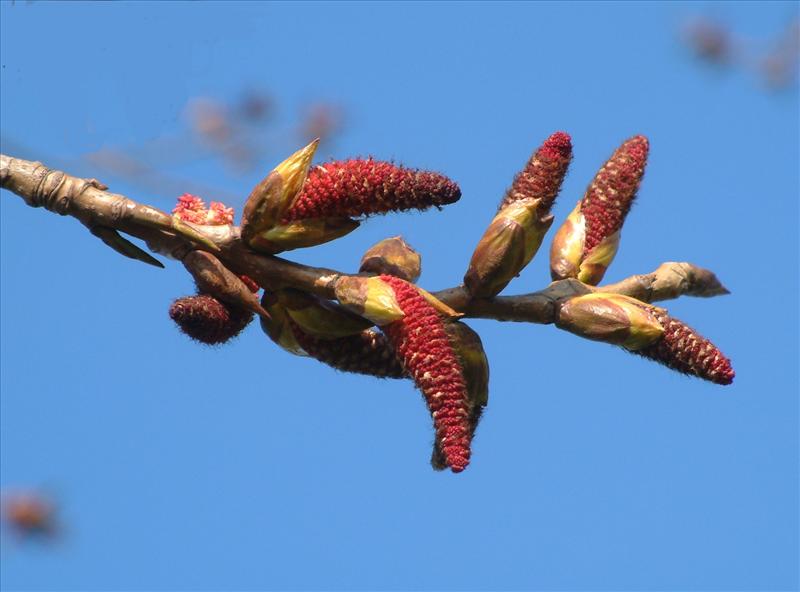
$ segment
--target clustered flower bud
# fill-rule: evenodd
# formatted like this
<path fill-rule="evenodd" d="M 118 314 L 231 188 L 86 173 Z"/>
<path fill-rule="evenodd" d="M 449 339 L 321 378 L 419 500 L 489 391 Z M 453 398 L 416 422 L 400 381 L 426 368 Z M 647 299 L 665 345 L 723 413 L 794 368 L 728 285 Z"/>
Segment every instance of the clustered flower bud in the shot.
<path fill-rule="evenodd" d="M 393 289 L 398 303 L 404 314 L 402 318 L 381 327 L 395 350 L 405 370 L 423 393 L 434 420 L 435 440 L 446 465 L 454 472 L 463 471 L 469 463 L 472 428 L 470 423 L 471 405 L 462 366 L 448 336 L 444 322 L 437 311 L 413 285 L 393 276 L 383 275 L 379 278 Z"/>
<path fill-rule="evenodd" d="M 731 384 L 736 375 L 729 359 L 712 343 L 683 322 L 670 316 L 665 310 L 654 307 L 654 315 L 664 328 L 663 336 L 653 344 L 632 352 L 658 362 L 679 372 L 695 376 L 722 385 Z"/>
<path fill-rule="evenodd" d="M 284 216 L 284 222 L 313 218 L 357 217 L 390 212 L 414 209 L 425 209 L 432 206 L 438 207 L 458 201 L 461 195 L 458 185 L 443 175 L 433 172 L 415 170 L 368 158 L 329 162 L 315 167 L 309 173 L 302 190 Z"/>
<path fill-rule="evenodd" d="M 631 137 L 621 145 L 599 171 L 587 189 L 584 196 L 556 234 L 551 248 L 551 276 L 555 280 L 573 277 L 592 285 L 599 283 L 617 252 L 621 228 L 629 211 L 644 174 L 650 144 L 645 136 Z"/>
<path fill-rule="evenodd" d="M 500 205 L 499 210 L 476 247 L 464 280 L 465 285 L 474 297 L 491 297 L 497 295 L 527 266 L 538 250 L 545 235 L 552 223 L 553 217 L 549 212 L 559 191 L 571 159 L 572 149 L 570 136 L 563 132 L 556 132 L 549 137 L 531 157 L 525 167 L 515 178 Z"/>
<path fill-rule="evenodd" d="M 234 209 L 219 202 L 211 202 L 210 207 L 207 209 L 204 202 L 200 197 L 187 193 L 185 193 L 178 198 L 178 202 L 172 213 L 181 220 L 187 222 L 200 225 L 229 225 L 233 223 L 234 217 Z"/>

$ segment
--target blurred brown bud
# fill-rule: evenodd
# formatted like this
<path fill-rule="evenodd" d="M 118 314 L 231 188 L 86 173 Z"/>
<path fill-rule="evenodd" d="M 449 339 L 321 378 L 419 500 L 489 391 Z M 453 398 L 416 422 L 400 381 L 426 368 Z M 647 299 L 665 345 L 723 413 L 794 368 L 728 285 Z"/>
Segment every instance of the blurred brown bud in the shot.
<path fill-rule="evenodd" d="M 720 64 L 728 62 L 731 58 L 732 45 L 729 31 L 721 24 L 705 19 L 699 19 L 688 24 L 685 28 L 685 40 L 692 52 L 699 58 L 708 62 Z"/>
<path fill-rule="evenodd" d="M 301 133 L 304 138 L 320 138 L 324 140 L 328 139 L 340 131 L 343 125 L 344 117 L 343 109 L 337 105 L 329 103 L 318 103 L 310 106 L 306 111 L 302 125 Z"/>
<path fill-rule="evenodd" d="M 55 504 L 49 499 L 36 492 L 25 492 L 5 495 L 2 504 L 2 519 L 15 532 L 21 536 L 53 536 L 57 532 L 56 511 Z"/>
<path fill-rule="evenodd" d="M 232 131 L 227 111 L 223 105 L 213 99 L 202 97 L 191 101 L 188 107 L 188 113 L 193 130 L 204 139 L 214 143 L 224 143 L 230 138 Z"/>
<path fill-rule="evenodd" d="M 421 256 L 399 236 L 385 239 L 377 243 L 365 252 L 361 260 L 360 271 L 377 275 L 384 274 L 395 276 L 412 283 L 418 279 L 421 273 Z"/>
<path fill-rule="evenodd" d="M 251 90 L 242 96 L 238 106 L 238 111 L 243 119 L 254 122 L 259 122 L 268 119 L 273 115 L 275 108 L 273 97 L 263 92 L 255 91 Z"/>

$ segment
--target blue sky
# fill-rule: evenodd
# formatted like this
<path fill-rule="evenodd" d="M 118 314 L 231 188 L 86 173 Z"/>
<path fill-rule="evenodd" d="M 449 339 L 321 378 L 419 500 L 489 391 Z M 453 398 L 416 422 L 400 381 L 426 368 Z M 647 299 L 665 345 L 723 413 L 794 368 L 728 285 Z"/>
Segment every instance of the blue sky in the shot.
<path fill-rule="evenodd" d="M 714 270 L 733 294 L 712 300 L 684 298 L 667 304 L 671 312 L 710 338 L 735 362 L 736 382 L 725 388 L 681 376 L 612 348 L 540 326 L 475 321 L 491 363 L 490 404 L 474 443 L 473 463 L 464 474 L 434 473 L 428 465 L 432 432 L 428 411 L 410 383 L 346 375 L 275 349 L 254 324 L 233 344 L 213 350 L 190 343 L 166 317 L 170 300 L 192 292 L 192 282 L 177 264 L 160 271 L 117 256 L 74 221 L 29 208 L 7 191 L 1 197 L 0 487 L 41 487 L 58 497 L 66 533 L 53 547 L 2 542 L 0 583 L 4 590 L 422 589 L 427 590 L 786 590 L 798 588 L 798 95 L 765 91 L 751 71 L 719 71 L 695 62 L 680 42 L 678 30 L 686 17 L 712 15 L 752 41 L 777 36 L 798 12 L 797 3 L 638 4 L 396 3 L 29 3 L 0 3 L 2 149 L 27 158 L 78 163 L 70 172 L 101 177 L 78 157 L 106 146 L 139 145 L 181 129 L 180 109 L 194 96 L 232 100 L 246 87 L 264 88 L 274 95 L 289 119 L 297 105 L 321 97 L 346 106 L 347 130 L 320 158 L 369 155 L 444 172 L 460 183 L 464 198 L 444 211 L 376 218 L 339 242 L 291 254 L 297 261 L 354 270 L 363 251 L 382 237 L 400 234 L 423 255 L 422 287 L 439 289 L 460 283 L 471 252 L 513 175 L 543 138 L 560 128 L 572 134 L 576 154 L 555 210 L 558 224 L 578 200 L 593 174 L 621 141 L 639 132 L 651 138 L 651 160 L 608 281 L 654 269 L 663 261 L 690 261 Z M 207 159 L 164 170 L 238 195 L 237 212 L 253 184 L 284 156 L 281 152 L 242 177 Z M 506 290 L 510 294 L 541 289 L 549 280 L 544 252 Z M 124 178 L 105 177 L 112 189 L 168 210 L 176 195 L 143 191 Z"/>

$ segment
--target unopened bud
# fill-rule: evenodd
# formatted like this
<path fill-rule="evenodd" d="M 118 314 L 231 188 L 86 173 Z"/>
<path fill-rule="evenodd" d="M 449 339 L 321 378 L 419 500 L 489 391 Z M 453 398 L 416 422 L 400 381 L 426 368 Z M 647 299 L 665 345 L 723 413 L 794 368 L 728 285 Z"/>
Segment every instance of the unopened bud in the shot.
<path fill-rule="evenodd" d="M 393 288 L 379 277 L 371 277 L 367 278 L 355 276 L 346 276 L 339 279 L 335 285 L 335 293 L 338 301 L 348 309 L 380 326 L 387 324 L 402 318 L 404 314 L 398 303 Z"/>
<path fill-rule="evenodd" d="M 623 295 L 603 293 L 593 293 L 571 298 L 561 305 L 556 322 L 556 326 L 585 338 L 622 346 L 630 350 L 637 350 L 652 344 L 662 336 L 664 329 L 654 314 L 655 307 Z"/>
<path fill-rule="evenodd" d="M 319 141 L 315 140 L 282 162 L 253 189 L 244 207 L 241 229 L 242 239 L 253 248 L 258 248 L 259 243 L 252 244 L 258 236 L 277 225 L 298 195 L 305 181 Z"/>
<path fill-rule="evenodd" d="M 419 278 L 421 271 L 421 256 L 404 241 L 401 236 L 381 240 L 366 251 L 361 260 L 360 271 L 378 275 L 383 274 L 392 275 L 413 283 Z"/>
<path fill-rule="evenodd" d="M 341 306 L 294 289 L 284 289 L 279 294 L 279 298 L 291 318 L 300 328 L 303 332 L 323 339 L 334 339 L 357 334 L 371 327 L 373 323 L 360 316 L 353 313 Z"/>
<path fill-rule="evenodd" d="M 253 237 L 248 244 L 256 250 L 272 254 L 283 251 L 314 246 L 334 240 L 352 232 L 359 226 L 359 222 L 348 218 L 315 218 L 299 220 L 275 226 Z"/>
<path fill-rule="evenodd" d="M 552 223 L 554 217 L 549 214 L 542 215 L 539 199 L 514 201 L 503 207 L 495 217 L 476 247 L 464 280 L 465 285 L 472 295 L 478 297 L 493 297 L 502 291 L 528 264 L 538 250 L 545 235 Z"/>
<path fill-rule="evenodd" d="M 261 300 L 261 305 L 270 313 L 270 318 L 261 317 L 260 322 L 262 330 L 269 338 L 283 349 L 294 355 L 305 356 L 307 354 L 297 340 L 291 324 L 292 322 L 284 305 L 280 303 L 278 295 L 275 293 L 265 291 Z"/>

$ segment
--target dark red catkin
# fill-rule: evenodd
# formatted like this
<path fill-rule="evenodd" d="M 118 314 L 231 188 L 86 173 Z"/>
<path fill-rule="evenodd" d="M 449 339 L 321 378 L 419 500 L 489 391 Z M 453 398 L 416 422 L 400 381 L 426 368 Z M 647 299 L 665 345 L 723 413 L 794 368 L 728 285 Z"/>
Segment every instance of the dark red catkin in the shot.
<path fill-rule="evenodd" d="M 549 212 L 559 192 L 572 157 L 572 146 L 570 136 L 564 132 L 555 132 L 541 145 L 531 157 L 523 170 L 516 175 L 511 187 L 507 191 L 498 209 L 522 199 L 534 198 L 541 199 L 539 209 L 541 213 Z"/>
<path fill-rule="evenodd" d="M 230 306 L 205 293 L 176 299 L 169 308 L 169 315 L 184 333 L 194 340 L 211 345 L 225 343 L 240 333 L 253 320 L 253 314 L 239 307 Z"/>
<path fill-rule="evenodd" d="M 309 334 L 301 329 L 298 324 L 290 319 L 289 322 L 297 342 L 309 356 L 334 368 L 342 371 L 363 374 L 385 378 L 403 378 L 407 376 L 394 351 L 385 335 L 372 329 L 366 330 L 354 335 L 332 339 L 324 339 Z"/>
<path fill-rule="evenodd" d="M 450 342 L 441 317 L 412 284 L 392 276 L 382 274 L 381 279 L 393 288 L 398 304 L 405 314 L 403 318 L 382 327 L 404 368 L 422 392 L 433 417 L 436 443 L 447 466 L 454 472 L 462 472 L 469 463 L 472 432 L 470 421 L 470 407 L 466 384 L 460 362 Z"/>
<path fill-rule="evenodd" d="M 658 362 L 672 369 L 723 385 L 731 384 L 735 376 L 730 360 L 713 344 L 684 323 L 670 316 L 664 310 L 656 309 L 653 314 L 664 328 L 664 334 L 658 341 L 642 349 L 632 352 Z"/>
<path fill-rule="evenodd" d="M 584 255 L 588 254 L 605 238 L 620 230 L 629 211 L 644 174 L 649 150 L 649 141 L 645 136 L 637 135 L 625 141 L 597 173 L 587 190 L 581 202 L 581 211 L 585 219 L 586 227 L 586 236 L 584 246 Z"/>
<path fill-rule="evenodd" d="M 462 196 L 458 185 L 443 175 L 434 172 L 420 171 L 369 158 L 335 161 L 316 166 L 311 169 L 301 192 L 285 215 L 283 222 L 313 218 L 357 217 L 375 214 L 413 209 L 425 209 L 432 206 L 442 206 L 456 201 Z"/>

